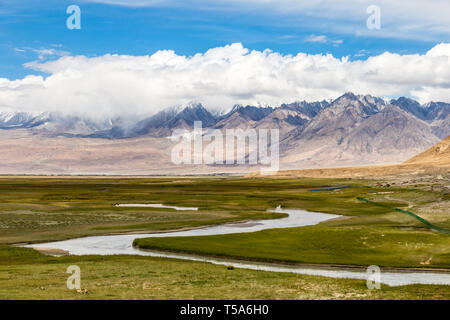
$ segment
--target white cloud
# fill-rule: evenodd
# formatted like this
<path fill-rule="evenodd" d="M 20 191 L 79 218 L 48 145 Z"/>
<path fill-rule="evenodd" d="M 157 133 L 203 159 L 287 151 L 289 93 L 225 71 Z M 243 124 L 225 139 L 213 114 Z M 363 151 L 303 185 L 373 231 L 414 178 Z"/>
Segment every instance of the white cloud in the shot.
<path fill-rule="evenodd" d="M 57 50 L 53 48 L 42 48 L 40 49 L 32 49 L 33 52 L 37 54 L 38 54 L 38 58 L 41 60 L 45 60 L 47 57 L 58 56 L 66 56 L 71 54 L 67 51 Z"/>
<path fill-rule="evenodd" d="M 450 55 L 450 44 L 446 43 L 440 43 L 427 52 L 426 56 L 433 57 L 445 56 L 449 57 Z"/>
<path fill-rule="evenodd" d="M 362 49 L 358 51 L 359 52 L 353 55 L 353 56 L 358 58 L 366 56 L 369 54 L 369 51 L 364 49 Z"/>
<path fill-rule="evenodd" d="M 328 40 L 326 35 L 311 35 L 307 37 L 305 41 L 308 42 L 313 42 L 326 43 Z"/>
<path fill-rule="evenodd" d="M 332 43 L 337 46 L 338 45 L 339 45 L 343 44 L 343 40 L 333 40 Z"/>
<path fill-rule="evenodd" d="M 321 43 L 330 43 L 334 45 L 332 46 L 338 46 L 342 44 L 343 44 L 343 40 L 331 40 L 325 35 L 309 35 L 305 40 L 306 42 Z"/>
<path fill-rule="evenodd" d="M 70 55 L 70 52 L 56 49 L 54 48 L 40 48 L 25 47 L 21 48 L 14 48 L 14 49 L 17 53 L 22 54 L 28 52 L 32 52 L 36 54 L 39 60 L 46 60 L 44 59 Z M 55 45 L 56 47 L 60 47 L 60 45 Z"/>
<path fill-rule="evenodd" d="M 424 54 L 400 55 L 387 52 L 364 60 L 351 61 L 346 58 L 338 59 L 329 54 L 310 54 L 284 55 L 270 51 L 250 51 L 238 43 L 209 50 L 190 57 L 180 56 L 171 51 L 159 51 L 150 56 L 106 55 L 98 57 L 72 56 L 61 57 L 56 60 L 30 62 L 26 66 L 50 74 L 46 77 L 30 76 L 13 81 L 0 77 L 0 108 L 13 108 L 17 110 L 50 111 L 58 110 L 68 113 L 84 113 L 94 115 L 113 115 L 143 113 L 153 113 L 166 107 L 197 101 L 213 108 L 230 108 L 234 103 L 249 104 L 260 102 L 273 105 L 302 99 L 311 100 L 334 98 L 347 91 L 386 97 L 411 95 L 425 102 L 430 100 L 450 102 L 450 44 L 439 44 Z"/>

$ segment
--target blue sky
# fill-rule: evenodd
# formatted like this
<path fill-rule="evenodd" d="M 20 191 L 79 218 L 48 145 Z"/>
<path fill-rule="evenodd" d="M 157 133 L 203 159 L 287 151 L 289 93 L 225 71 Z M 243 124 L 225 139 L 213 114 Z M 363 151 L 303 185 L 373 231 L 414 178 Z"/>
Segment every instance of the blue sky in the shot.
<path fill-rule="evenodd" d="M 195 102 L 203 103 L 207 107 L 225 110 L 236 104 L 268 104 L 273 106 L 300 100 L 314 101 L 335 98 L 348 91 L 391 99 L 401 96 L 413 97 L 423 103 L 430 101 L 450 101 L 450 0 L 395 0 L 115 0 L 0 0 L 0 110 L 55 111 L 113 116 L 128 113 L 153 113 L 168 107 Z M 69 16 L 66 11 L 70 4 L 81 8 L 81 30 L 69 30 L 65 24 Z M 369 29 L 366 23 L 371 14 L 367 9 L 374 4 L 380 9 L 381 29 Z"/>
<path fill-rule="evenodd" d="M 329 53 L 336 57 L 349 56 L 350 60 L 361 59 L 387 51 L 403 54 L 412 53 L 423 54 L 439 42 L 450 42 L 446 24 L 430 25 L 430 21 L 416 21 L 414 17 L 420 17 L 420 9 L 407 13 L 412 17 L 410 22 L 403 14 L 401 21 L 396 21 L 395 13 L 382 12 L 382 30 L 366 30 L 366 20 L 369 15 L 364 11 L 368 4 L 378 1 L 361 2 L 357 5 L 346 8 L 328 12 L 325 7 L 318 6 L 307 10 L 293 6 L 292 2 L 284 0 L 263 5 L 257 1 L 185 1 L 183 5 L 176 1 L 130 1 L 100 0 L 94 1 L 37 0 L 29 1 L 0 1 L 0 78 L 17 79 L 30 74 L 40 74 L 40 72 L 23 67 L 24 63 L 39 59 L 55 59 L 64 54 L 94 56 L 107 54 L 148 55 L 162 49 L 172 49 L 179 55 L 189 55 L 240 41 L 248 49 L 263 50 L 267 48 L 282 54 L 295 54 L 302 51 L 310 54 Z M 82 30 L 70 30 L 66 29 L 67 6 L 76 3 L 81 9 Z M 421 33 L 404 31 L 414 23 L 425 25 Z"/>

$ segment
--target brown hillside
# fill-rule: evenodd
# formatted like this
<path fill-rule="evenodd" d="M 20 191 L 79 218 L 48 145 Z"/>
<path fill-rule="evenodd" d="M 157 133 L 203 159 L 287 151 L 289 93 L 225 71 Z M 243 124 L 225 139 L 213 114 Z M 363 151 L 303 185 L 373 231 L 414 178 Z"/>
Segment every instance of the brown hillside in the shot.
<path fill-rule="evenodd" d="M 413 157 L 405 162 L 405 164 L 416 164 L 429 165 L 443 167 L 450 167 L 450 136 L 449 136 L 429 149 Z"/>
<path fill-rule="evenodd" d="M 292 170 L 280 171 L 274 176 L 283 177 L 295 177 L 350 178 L 378 178 L 422 176 L 437 176 L 448 177 L 450 173 L 450 136 L 449 136 L 429 149 L 413 157 L 402 164 L 394 165 L 369 166 L 355 167 L 330 168 L 318 169 Z M 259 173 L 251 173 L 247 177 L 259 176 Z"/>

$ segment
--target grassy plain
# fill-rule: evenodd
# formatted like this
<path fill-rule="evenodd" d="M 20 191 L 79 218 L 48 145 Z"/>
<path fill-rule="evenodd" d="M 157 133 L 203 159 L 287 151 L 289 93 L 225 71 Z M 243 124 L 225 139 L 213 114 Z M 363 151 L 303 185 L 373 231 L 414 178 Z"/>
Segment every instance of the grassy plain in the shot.
<path fill-rule="evenodd" d="M 9 299 L 72 299 L 77 300 L 100 299 L 450 299 L 448 286 L 416 285 L 401 287 L 390 287 L 382 285 L 380 290 L 368 290 L 365 281 L 344 279 L 339 279 L 282 273 L 256 271 L 241 269 L 229 270 L 225 267 L 205 263 L 135 256 L 68 256 L 56 258 L 42 255 L 31 249 L 0 246 L 0 300 Z M 67 274 L 66 270 L 69 265 L 78 265 L 81 270 L 81 285 L 88 293 L 79 293 L 66 287 Z"/>
<path fill-rule="evenodd" d="M 141 239 L 135 239 L 134 244 L 141 248 L 193 253 L 198 254 L 259 261 L 314 264 L 349 265 L 363 266 L 376 265 L 384 267 L 450 268 L 450 236 L 427 232 L 384 227 L 365 227 L 352 225 L 336 227 L 319 226 L 283 229 L 274 229 L 251 233 L 196 237 L 153 238 Z"/>
<path fill-rule="evenodd" d="M 69 178 L 0 178 L 0 243 L 41 242 L 59 240 L 83 236 L 116 233 L 163 230 L 198 227 L 200 226 L 252 219 L 276 218 L 284 215 L 266 212 L 267 202 L 258 203 L 259 199 L 248 194 L 239 194 L 239 190 L 232 191 L 233 186 L 220 188 L 221 179 L 177 179 L 157 178 L 151 179 Z M 190 207 L 199 207 L 199 211 L 176 211 L 171 209 L 115 207 L 121 203 L 160 203 Z"/>
<path fill-rule="evenodd" d="M 450 202 L 448 193 L 425 191 L 418 188 L 375 187 L 372 181 L 341 179 L 263 179 L 227 178 L 143 178 L 139 179 L 127 178 L 81 178 L 0 178 L 0 243 L 37 242 L 58 240 L 82 236 L 123 232 L 151 231 L 195 227 L 226 222 L 279 217 L 282 215 L 266 212 L 270 208 L 274 208 L 279 205 L 289 208 L 302 208 L 308 210 L 340 214 L 355 217 L 339 224 L 372 225 L 424 229 L 421 224 L 408 217 L 386 209 L 361 203 L 355 197 L 360 196 L 383 203 L 412 210 L 419 214 L 423 211 L 427 218 L 443 227 L 450 228 L 450 218 L 445 209 Z M 180 206 L 199 207 L 199 211 L 178 211 L 167 209 L 114 207 L 119 203 L 161 203 Z M 348 184 L 351 188 L 326 192 L 308 192 L 310 188 L 315 188 Z"/>
<path fill-rule="evenodd" d="M 193 252 L 211 255 L 230 256 L 246 259 L 280 261 L 292 263 L 306 263 L 395 266 L 403 267 L 450 268 L 449 236 L 430 231 L 421 223 L 407 215 L 358 201 L 356 197 L 362 197 L 395 207 L 407 209 L 425 217 L 442 228 L 450 228 L 450 217 L 448 213 L 449 194 L 444 191 L 425 190 L 419 186 L 402 187 L 370 180 L 294 178 L 276 179 L 262 178 L 193 177 L 122 178 L 0 177 L 0 244 L 6 245 L 0 247 L 0 298 L 58 299 L 159 298 L 293 299 L 301 298 L 312 299 L 330 298 L 383 299 L 450 298 L 448 286 L 408 286 L 396 288 L 383 287 L 379 292 L 366 290 L 365 281 L 333 279 L 226 268 L 203 263 L 144 257 L 111 256 L 53 257 L 44 256 L 30 249 L 12 247 L 11 244 L 52 241 L 90 235 L 189 228 L 226 222 L 281 217 L 266 210 L 278 206 L 339 214 L 346 217 L 310 227 L 264 231 L 260 233 L 192 238 L 143 239 L 136 243 L 143 247 Z M 84 295 L 68 291 L 65 286 L 66 269 L 71 263 L 82 267 L 84 286 L 90 291 Z M 160 203 L 177 206 L 198 207 L 200 211 L 177 211 L 168 209 L 116 207 L 118 203 Z M 332 191 L 310 192 L 313 188 L 344 185 L 350 188 Z"/>
<path fill-rule="evenodd" d="M 323 223 L 318 226 L 296 228 L 267 230 L 255 233 L 197 237 L 152 238 L 135 240 L 134 244 L 141 248 L 174 251 L 216 256 L 223 256 L 251 260 L 284 262 L 293 263 L 355 265 L 377 265 L 389 267 L 429 267 L 450 268 L 450 236 L 430 231 L 424 224 L 405 214 L 357 200 L 361 196 L 390 206 L 403 208 L 424 214 L 429 220 L 444 228 L 450 228 L 450 216 L 447 207 L 439 204 L 449 202 L 449 194 L 423 190 L 413 187 L 375 186 L 366 181 L 352 181 L 324 180 L 329 185 L 345 184 L 351 187 L 346 189 L 314 192 L 307 188 L 286 188 L 270 192 L 272 196 L 283 195 L 284 199 L 279 202 L 285 207 L 304 208 L 313 211 L 337 213 L 351 218 L 340 219 Z M 434 214 L 430 214 L 429 208 L 434 206 Z M 309 180 L 306 184 L 318 181 Z"/>

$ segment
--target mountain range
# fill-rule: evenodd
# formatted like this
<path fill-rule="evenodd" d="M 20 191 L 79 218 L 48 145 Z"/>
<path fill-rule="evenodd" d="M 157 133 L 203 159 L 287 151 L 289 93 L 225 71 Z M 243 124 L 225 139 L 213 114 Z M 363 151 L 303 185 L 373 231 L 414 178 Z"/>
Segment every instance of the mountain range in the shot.
<path fill-rule="evenodd" d="M 39 139 L 42 149 L 39 153 L 45 153 L 46 144 L 51 146 L 51 141 L 63 144 L 77 143 L 79 152 L 83 152 L 83 145 L 97 145 L 98 165 L 93 166 L 104 172 L 102 165 L 106 160 L 100 156 L 106 151 L 101 146 L 127 145 L 127 150 L 132 150 L 138 159 L 154 159 L 153 168 L 158 168 L 158 159 L 167 161 L 170 154 L 163 156 L 170 148 L 167 137 L 176 129 L 192 129 L 195 121 L 202 121 L 203 128 L 226 129 L 280 129 L 280 151 L 282 167 L 287 169 L 346 166 L 351 165 L 363 165 L 401 162 L 429 148 L 450 134 L 450 104 L 441 102 L 432 102 L 421 104 L 412 99 L 403 97 L 389 101 L 368 95 L 358 95 L 351 93 L 346 93 L 332 101 L 305 102 L 305 101 L 283 104 L 277 107 L 265 106 L 236 105 L 228 112 L 222 114 L 210 111 L 198 103 L 192 103 L 183 107 L 169 108 L 147 117 L 133 115 L 99 120 L 81 116 L 52 113 L 0 112 L 0 144 L 9 145 L 10 154 L 4 155 L 11 168 L 15 168 L 14 159 L 23 164 L 16 169 L 24 173 L 29 171 L 26 165 L 27 159 L 20 155 L 20 149 L 11 148 L 12 138 L 18 147 L 23 139 Z M 53 148 L 52 155 L 62 161 L 64 157 L 73 159 L 72 163 L 76 172 L 84 172 L 83 159 L 68 148 L 62 156 L 57 148 Z M 49 156 L 40 160 L 33 158 L 33 168 L 39 168 L 42 163 L 54 161 Z M 142 153 L 142 147 L 136 147 L 148 140 L 151 156 Z M 109 169 L 116 168 L 112 164 L 121 155 L 108 154 Z M 123 167 L 117 166 L 119 172 L 128 172 L 124 163 Z M 137 171 L 146 172 L 144 163 Z M 129 161 L 129 166 L 134 167 L 133 159 Z M 165 166 L 161 164 L 161 172 L 165 171 Z M 53 165 L 44 170 L 53 170 Z M 206 171 L 216 170 L 210 168 Z"/>

